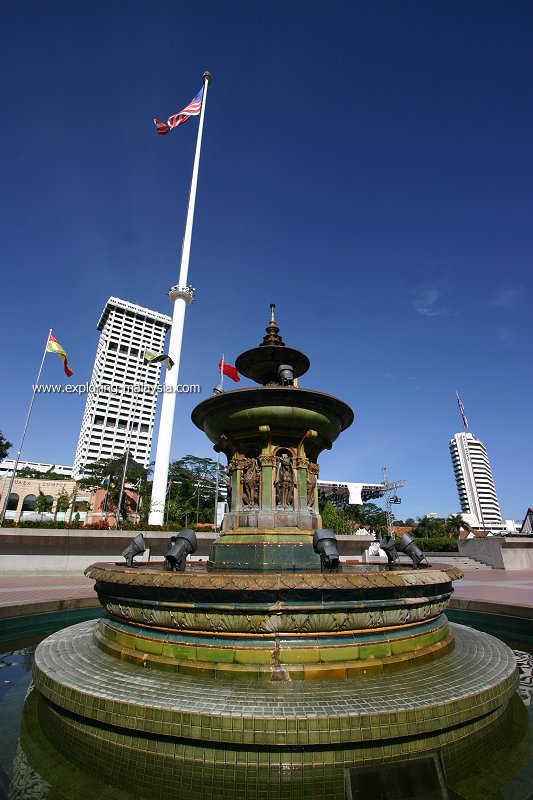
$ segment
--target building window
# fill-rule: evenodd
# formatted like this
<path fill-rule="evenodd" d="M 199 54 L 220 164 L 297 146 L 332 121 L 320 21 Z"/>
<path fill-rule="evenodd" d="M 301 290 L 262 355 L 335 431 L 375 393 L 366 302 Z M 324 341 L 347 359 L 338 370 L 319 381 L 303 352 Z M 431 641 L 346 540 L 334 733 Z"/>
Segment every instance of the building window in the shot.
<path fill-rule="evenodd" d="M 11 493 L 9 496 L 8 502 L 7 504 L 6 511 L 16 511 L 16 510 L 18 506 L 19 499 L 19 495 L 15 493 Z"/>
<path fill-rule="evenodd" d="M 22 506 L 22 512 L 27 511 L 34 511 L 35 507 L 36 495 L 30 494 L 24 498 Z"/>

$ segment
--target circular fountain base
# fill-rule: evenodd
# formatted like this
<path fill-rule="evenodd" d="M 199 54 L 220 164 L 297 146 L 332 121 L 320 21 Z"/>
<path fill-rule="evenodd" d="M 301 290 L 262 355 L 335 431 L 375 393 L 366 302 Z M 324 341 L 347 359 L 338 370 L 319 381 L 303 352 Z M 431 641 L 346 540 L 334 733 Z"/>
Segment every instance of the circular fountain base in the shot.
<path fill-rule="evenodd" d="M 490 636 L 454 624 L 455 648 L 435 661 L 410 669 L 349 680 L 320 682 L 295 681 L 263 683 L 244 681 L 222 686 L 220 680 L 181 672 L 163 673 L 121 661 L 100 650 L 94 643 L 94 622 L 86 622 L 51 635 L 39 646 L 35 654 L 34 683 L 45 702 L 55 742 L 68 741 L 92 739 L 91 752 L 95 747 L 119 749 L 136 737 L 151 737 L 154 752 L 165 751 L 169 744 L 186 743 L 191 756 L 201 760 L 204 746 L 249 748 L 252 760 L 271 748 L 295 748 L 293 759 L 306 763 L 309 748 L 332 763 L 348 758 L 358 760 L 358 747 L 372 748 L 391 757 L 435 747 L 435 736 L 440 745 L 483 727 L 504 711 L 517 686 L 516 660 L 507 646 Z"/>

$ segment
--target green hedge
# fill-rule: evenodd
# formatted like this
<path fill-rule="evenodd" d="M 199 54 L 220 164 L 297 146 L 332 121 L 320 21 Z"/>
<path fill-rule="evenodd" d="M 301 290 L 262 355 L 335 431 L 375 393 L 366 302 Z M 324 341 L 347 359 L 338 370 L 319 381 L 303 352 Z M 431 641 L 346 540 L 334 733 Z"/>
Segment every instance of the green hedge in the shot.
<path fill-rule="evenodd" d="M 88 525 L 83 525 L 82 521 L 69 523 L 61 522 L 45 522 L 31 521 L 15 523 L 9 520 L 4 520 L 2 528 L 29 529 L 43 529 L 78 530 L 89 531 L 94 530 L 98 531 L 115 530 L 115 528 L 99 522 Z M 180 531 L 184 526 L 173 523 L 162 526 L 150 526 L 142 523 L 136 524 L 124 522 L 121 526 L 122 530 L 127 532 L 132 531 L 151 531 L 156 532 L 160 531 L 173 532 Z M 196 531 L 203 532 L 213 532 L 201 525 L 197 528 L 195 524 L 188 526 Z"/>
<path fill-rule="evenodd" d="M 415 537 L 415 540 L 419 547 L 425 552 L 458 552 L 458 548 L 457 539 L 446 537 Z"/>

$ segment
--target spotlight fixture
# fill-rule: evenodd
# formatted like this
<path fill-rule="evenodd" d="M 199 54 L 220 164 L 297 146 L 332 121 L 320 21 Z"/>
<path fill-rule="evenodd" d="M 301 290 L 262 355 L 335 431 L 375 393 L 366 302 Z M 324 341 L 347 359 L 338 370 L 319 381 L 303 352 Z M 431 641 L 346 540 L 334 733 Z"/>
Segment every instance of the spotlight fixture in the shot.
<path fill-rule="evenodd" d="M 313 550 L 320 556 L 321 562 L 321 566 L 323 570 L 338 570 L 340 561 L 337 546 L 337 542 L 336 537 L 333 531 L 326 529 L 322 529 L 315 532 L 313 538 Z"/>
<path fill-rule="evenodd" d="M 280 364 L 278 368 L 278 380 L 282 386 L 293 385 L 294 383 L 294 369 L 291 365 L 285 364 Z"/>
<path fill-rule="evenodd" d="M 133 561 L 134 557 L 143 553 L 146 549 L 144 538 L 142 532 L 135 537 L 127 548 L 122 552 L 122 556 L 126 559 L 127 565 L 130 568 L 134 566 Z"/>
<path fill-rule="evenodd" d="M 384 550 L 387 556 L 388 560 L 389 566 L 394 566 L 398 561 L 398 557 L 395 545 L 394 537 L 388 534 L 380 540 L 380 548 Z"/>
<path fill-rule="evenodd" d="M 197 548 L 197 541 L 195 533 L 192 529 L 184 528 L 176 536 L 171 537 L 171 541 L 170 546 L 165 555 L 165 560 L 166 568 L 171 571 L 181 571 L 185 569 L 185 563 L 188 555 L 195 552 Z"/>
<path fill-rule="evenodd" d="M 412 535 L 406 532 L 398 545 L 398 549 L 412 559 L 414 568 L 429 567 L 427 560 L 423 552 L 417 544 Z M 425 564 L 421 563 L 425 560 Z"/>

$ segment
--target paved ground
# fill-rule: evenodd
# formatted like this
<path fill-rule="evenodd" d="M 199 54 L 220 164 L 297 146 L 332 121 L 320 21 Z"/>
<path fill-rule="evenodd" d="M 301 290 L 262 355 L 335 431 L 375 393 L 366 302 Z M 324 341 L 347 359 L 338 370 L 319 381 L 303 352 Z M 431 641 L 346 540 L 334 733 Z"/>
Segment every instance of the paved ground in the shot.
<path fill-rule="evenodd" d="M 480 571 L 476 570 L 470 571 L 465 570 L 463 579 L 454 584 L 454 598 L 470 600 L 488 601 L 492 603 L 503 603 L 512 605 L 533 607 L 533 570 L 515 571 L 494 570 L 486 571 Z"/>
<path fill-rule="evenodd" d="M 0 576 L 0 625 L 2 618 L 21 616 L 26 614 L 41 613 L 66 608 L 98 604 L 98 600 L 93 588 L 95 582 L 82 575 L 67 576 L 63 574 L 55 576 L 39 576 L 35 575 L 21 576 Z"/>
<path fill-rule="evenodd" d="M 0 576 L 0 616 L 6 616 L 7 608 L 11 610 L 9 616 L 30 613 L 39 609 L 30 607 L 57 601 L 63 605 L 63 601 L 86 599 L 98 603 L 93 587 L 93 581 L 81 575 L 62 575 L 41 577 L 32 575 L 24 576 Z M 533 608 L 533 571 L 514 571 L 465 569 L 463 579 L 455 583 L 454 599 L 485 601 Z M 454 563 L 453 558 L 448 561 Z"/>

